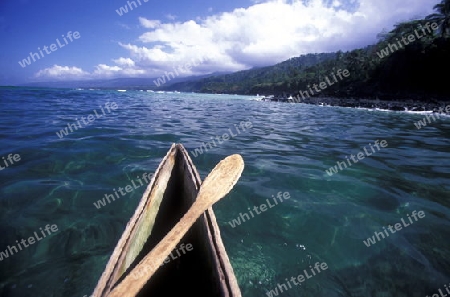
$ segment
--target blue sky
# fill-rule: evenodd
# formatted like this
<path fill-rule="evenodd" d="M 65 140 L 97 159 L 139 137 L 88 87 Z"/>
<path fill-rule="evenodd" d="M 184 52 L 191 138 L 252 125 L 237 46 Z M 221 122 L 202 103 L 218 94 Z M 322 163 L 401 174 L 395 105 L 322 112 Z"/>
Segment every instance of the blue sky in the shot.
<path fill-rule="evenodd" d="M 196 66 L 181 69 L 180 75 L 197 75 L 220 71 L 236 71 L 257 66 L 271 65 L 302 54 L 318 52 L 345 51 L 375 43 L 377 34 L 384 29 L 390 30 L 395 23 L 431 14 L 433 5 L 441 1 L 405 0 L 310 0 L 306 1 L 290 0 L 234 0 L 220 1 L 193 0 L 188 1 L 172 0 L 134 0 L 137 7 L 125 0 L 0 0 L 0 36 L 2 43 L 0 54 L 0 85 L 18 84 L 36 81 L 103 79 L 122 77 L 157 77 L 196 61 Z M 30 52 L 39 54 L 38 48 L 55 44 L 52 51 L 48 47 L 35 62 L 30 57 Z M 79 32 L 79 38 L 66 39 L 69 34 Z M 128 12 L 116 13 L 121 7 L 127 8 Z M 29 59 L 29 66 L 22 59 Z"/>

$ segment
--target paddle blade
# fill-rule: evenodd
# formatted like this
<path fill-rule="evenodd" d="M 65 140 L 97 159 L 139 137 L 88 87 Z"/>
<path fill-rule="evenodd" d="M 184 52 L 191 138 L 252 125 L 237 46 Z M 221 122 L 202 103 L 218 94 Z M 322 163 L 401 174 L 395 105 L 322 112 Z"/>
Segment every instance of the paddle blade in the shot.
<path fill-rule="evenodd" d="M 244 169 L 244 162 L 242 157 L 238 154 L 234 154 L 227 157 L 219 162 L 202 183 L 196 201 L 204 201 L 208 204 L 207 208 L 211 206 L 230 192 L 239 179 Z"/>

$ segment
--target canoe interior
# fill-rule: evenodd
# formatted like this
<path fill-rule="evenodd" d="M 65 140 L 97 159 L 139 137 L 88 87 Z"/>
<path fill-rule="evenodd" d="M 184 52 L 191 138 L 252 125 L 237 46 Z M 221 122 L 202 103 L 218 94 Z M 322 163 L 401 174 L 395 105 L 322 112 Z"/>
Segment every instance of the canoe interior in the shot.
<path fill-rule="evenodd" d="M 133 217 L 128 224 L 94 292 L 95 296 L 107 296 L 109 292 L 129 274 L 132 270 L 156 245 L 165 236 L 187 211 L 197 195 L 201 182 L 199 175 L 184 147 L 180 144 L 174 144 L 158 168 Z M 158 269 L 137 296 L 167 296 L 181 292 L 192 294 L 204 294 L 211 297 L 216 296 L 242 296 L 221 239 L 220 234 L 212 208 L 210 208 L 200 217 L 184 237 L 177 247 L 182 243 L 192 245 L 193 250 L 179 256 L 174 252 L 174 259 Z"/>

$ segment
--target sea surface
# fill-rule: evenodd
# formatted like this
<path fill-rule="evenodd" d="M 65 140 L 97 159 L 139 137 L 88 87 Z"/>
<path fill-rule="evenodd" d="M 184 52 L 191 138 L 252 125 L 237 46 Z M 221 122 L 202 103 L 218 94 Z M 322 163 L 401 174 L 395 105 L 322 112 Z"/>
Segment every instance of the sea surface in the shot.
<path fill-rule="evenodd" d="M 29 238 L 48 225 L 57 225 L 58 231 L 0 261 L 0 297 L 43 296 L 83 297 L 91 294 L 114 248 L 145 189 L 141 187 L 98 210 L 93 203 L 120 186 L 124 187 L 146 172 L 153 173 L 173 142 L 186 146 L 203 179 L 225 156 L 240 153 L 246 163 L 243 173 L 233 190 L 213 207 L 219 224 L 224 242 L 244 297 L 268 296 L 269 291 L 286 287 L 278 296 L 336 296 L 417 297 L 435 294 L 450 283 L 450 118 L 442 117 L 418 130 L 414 124 L 426 115 L 418 114 L 258 101 L 246 96 L 181 93 L 157 93 L 134 91 L 19 88 L 0 88 L 0 163 L 4 168 L 0 173 L 0 255 L 19 240 Z M 289 192 L 290 198 L 234 227 L 229 223 L 252 208 L 263 204 L 279 192 Z M 230 129 L 237 135 L 194 158 L 192 151 Z M 287 286 L 287 280 L 300 275 L 316 263 L 326 263 L 328 268 L 298 285 Z M 402 229 L 368 246 L 363 241 L 398 223 Z M 339 161 L 351 164 L 331 176 L 325 172 Z M 373 152 L 357 163 L 349 163 L 346 158 L 364 151 Z M 79 121 L 78 128 L 66 136 L 56 133 Z M 251 121 L 252 127 L 238 134 L 236 128 L 243 121 Z M 4 166 L 9 154 L 20 154 L 20 161 Z M 386 140 L 388 147 L 370 150 L 376 140 Z M 99 116 L 85 126 L 81 120 L 96 112 Z M 424 217 L 409 221 L 414 211 L 423 211 Z"/>

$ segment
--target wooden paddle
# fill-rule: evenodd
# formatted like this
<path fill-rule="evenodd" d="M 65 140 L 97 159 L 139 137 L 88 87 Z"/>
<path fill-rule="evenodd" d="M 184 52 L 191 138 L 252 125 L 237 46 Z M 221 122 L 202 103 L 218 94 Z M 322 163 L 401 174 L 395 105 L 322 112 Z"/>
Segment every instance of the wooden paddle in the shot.
<path fill-rule="evenodd" d="M 226 195 L 234 186 L 240 177 L 244 167 L 244 161 L 240 155 L 236 154 L 227 157 L 219 162 L 216 166 L 205 179 L 201 186 L 195 201 L 187 212 L 165 237 L 160 241 L 150 253 L 146 255 L 132 271 L 125 277 L 123 281 L 114 288 L 109 295 L 109 297 L 119 297 L 136 296 L 142 288 L 174 249 L 186 233 L 199 217 L 210 207 Z"/>

